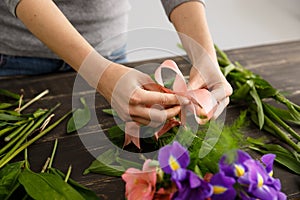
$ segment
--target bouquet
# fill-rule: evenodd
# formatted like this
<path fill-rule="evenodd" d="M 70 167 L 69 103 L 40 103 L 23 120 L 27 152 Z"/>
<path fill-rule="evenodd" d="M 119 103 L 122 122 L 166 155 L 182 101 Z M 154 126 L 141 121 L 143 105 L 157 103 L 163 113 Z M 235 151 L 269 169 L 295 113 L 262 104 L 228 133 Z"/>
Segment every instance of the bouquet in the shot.
<path fill-rule="evenodd" d="M 252 159 L 250 155 L 244 151 L 238 150 L 231 155 L 223 155 L 219 162 L 219 171 L 214 174 L 207 173 L 204 177 L 189 169 L 190 158 L 188 150 L 176 141 L 171 144 L 163 147 L 159 150 L 158 157 L 158 161 L 147 159 L 144 164 L 142 170 L 134 168 L 128 168 L 121 178 L 126 182 L 126 196 L 128 200 L 133 200 L 141 199 L 145 200 L 160 199 L 193 200 L 210 199 L 214 200 L 225 199 L 286 199 L 286 195 L 280 191 L 281 187 L 280 180 L 273 177 L 273 163 L 275 156 L 274 154 L 267 154 L 261 157 L 260 161 Z"/>

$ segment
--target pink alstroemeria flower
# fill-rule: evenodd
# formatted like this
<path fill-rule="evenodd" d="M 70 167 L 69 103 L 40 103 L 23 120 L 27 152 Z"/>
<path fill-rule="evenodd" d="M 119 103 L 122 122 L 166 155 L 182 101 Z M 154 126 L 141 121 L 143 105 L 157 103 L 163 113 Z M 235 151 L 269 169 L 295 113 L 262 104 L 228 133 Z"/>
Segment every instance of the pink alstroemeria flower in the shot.
<path fill-rule="evenodd" d="M 138 169 L 132 168 L 127 169 L 125 173 L 122 175 L 122 179 L 126 182 L 126 191 L 125 195 L 128 200 L 152 200 L 154 196 L 156 189 L 156 169 L 151 167 L 149 167 L 149 162 L 150 164 L 151 160 L 146 160 L 143 166 L 143 170 L 142 171 Z"/>
<path fill-rule="evenodd" d="M 174 183 L 170 188 L 164 189 L 166 188 L 160 188 L 155 194 L 153 200 L 171 200 L 173 195 L 177 190 L 176 186 Z"/>

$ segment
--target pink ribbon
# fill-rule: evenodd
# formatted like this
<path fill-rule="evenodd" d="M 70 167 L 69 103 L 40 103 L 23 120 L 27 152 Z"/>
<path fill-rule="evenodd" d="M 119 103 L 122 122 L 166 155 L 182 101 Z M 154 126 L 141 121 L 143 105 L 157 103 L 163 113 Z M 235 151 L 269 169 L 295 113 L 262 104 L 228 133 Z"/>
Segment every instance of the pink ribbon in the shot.
<path fill-rule="evenodd" d="M 154 76 L 155 79 L 162 91 L 166 93 L 171 93 L 175 94 L 179 96 L 183 96 L 189 99 L 190 103 L 186 105 L 181 105 L 180 121 L 174 118 L 167 120 L 161 129 L 154 134 L 157 139 L 172 128 L 179 125 L 186 125 L 186 115 L 189 110 L 192 114 L 193 112 L 194 117 L 198 124 L 204 124 L 208 121 L 206 120 L 211 118 L 217 106 L 217 102 L 210 92 L 206 89 L 189 90 L 185 81 L 184 77 L 175 62 L 171 60 L 165 60 L 156 70 Z M 139 138 L 140 130 L 140 126 L 135 122 L 126 122 L 125 127 L 125 138 L 123 147 L 131 143 L 131 142 L 140 149 L 140 142 Z M 172 86 L 173 90 L 164 87 L 164 85 L 161 72 L 163 68 L 170 69 L 176 73 L 174 81 Z M 205 114 L 205 118 L 197 116 L 196 111 L 196 106 L 200 106 Z"/>

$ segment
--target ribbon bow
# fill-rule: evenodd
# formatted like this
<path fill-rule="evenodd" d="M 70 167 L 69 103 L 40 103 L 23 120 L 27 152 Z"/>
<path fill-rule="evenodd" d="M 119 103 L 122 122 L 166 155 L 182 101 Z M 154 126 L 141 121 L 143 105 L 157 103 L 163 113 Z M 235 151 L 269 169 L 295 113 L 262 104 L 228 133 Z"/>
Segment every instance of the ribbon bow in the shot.
<path fill-rule="evenodd" d="M 157 68 L 154 74 L 155 81 L 159 84 L 161 91 L 167 93 L 171 93 L 188 98 L 190 101 L 190 103 L 186 105 L 181 105 L 180 120 L 173 118 L 168 120 L 161 129 L 154 134 L 157 139 L 173 127 L 186 124 L 186 115 L 189 110 L 192 114 L 193 112 L 194 117 L 198 124 L 202 124 L 206 123 L 207 119 L 211 118 L 215 110 L 217 105 L 217 101 L 215 99 L 207 89 L 203 89 L 189 90 L 185 81 L 184 77 L 175 62 L 171 60 L 166 60 Z M 140 149 L 140 140 L 139 142 L 140 126 L 135 122 L 126 122 L 125 127 L 125 134 L 124 147 L 132 142 Z M 164 85 L 161 72 L 163 68 L 170 69 L 176 73 L 174 81 L 172 86 L 173 90 L 164 87 Z M 204 119 L 196 115 L 196 106 L 200 106 L 205 114 Z"/>

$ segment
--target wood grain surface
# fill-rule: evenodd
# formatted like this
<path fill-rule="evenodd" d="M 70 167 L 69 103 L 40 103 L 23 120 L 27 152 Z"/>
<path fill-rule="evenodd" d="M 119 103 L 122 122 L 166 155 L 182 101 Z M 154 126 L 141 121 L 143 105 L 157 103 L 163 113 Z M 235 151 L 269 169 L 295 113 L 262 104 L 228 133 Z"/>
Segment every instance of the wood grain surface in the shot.
<path fill-rule="evenodd" d="M 74 106 L 80 106 L 78 98 L 82 96 L 86 97 L 92 111 L 96 117 L 89 125 L 81 130 L 79 134 L 66 134 L 66 120 L 51 132 L 29 147 L 29 160 L 33 170 L 40 171 L 42 166 L 51 153 L 54 141 L 57 137 L 59 140 L 58 147 L 53 166 L 65 172 L 71 163 L 73 169 L 71 177 L 96 192 L 100 199 L 119 200 L 124 199 L 124 184 L 121 178 L 112 177 L 96 174 L 82 175 L 83 172 L 95 158 L 109 143 L 101 131 L 105 131 L 115 123 L 113 118 L 102 112 L 102 108 L 109 108 L 109 104 L 99 95 L 93 90 L 79 77 L 73 72 L 54 74 L 40 76 L 22 77 L 4 77 L 0 78 L 0 88 L 6 89 L 19 93 L 22 88 L 24 90 L 25 98 L 31 98 L 46 89 L 50 89 L 50 93 L 28 109 L 29 112 L 39 107 L 44 108 L 49 108 L 58 103 L 62 104 L 54 113 L 56 119 L 72 109 L 72 98 Z M 239 49 L 230 50 L 226 52 L 232 61 L 238 61 L 247 68 L 260 75 L 274 86 L 287 94 L 290 100 L 300 105 L 300 41 L 293 41 L 284 43 Z M 293 174 L 280 166 L 275 164 L 275 176 L 281 179 L 283 191 L 288 195 L 289 199 L 300 199 L 300 177 Z M 149 73 L 166 58 L 150 60 L 126 64 L 131 67 L 136 67 L 140 69 L 146 69 Z M 229 105 L 227 109 L 226 122 L 234 120 L 238 115 L 241 109 L 241 105 Z M 177 63 L 184 74 L 188 75 L 190 67 L 185 57 L 172 58 Z M 250 125 L 247 129 L 246 134 L 258 136 L 263 134 L 256 126 Z M 22 155 L 19 155 L 15 160 L 22 159 Z M 294 127 L 299 132 L 299 127 Z"/>

